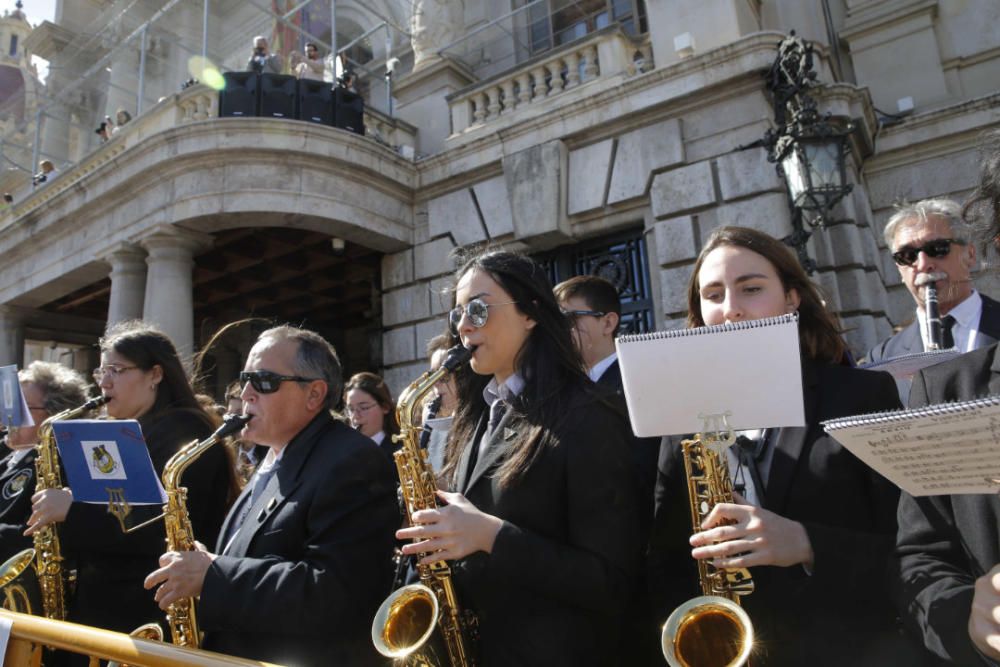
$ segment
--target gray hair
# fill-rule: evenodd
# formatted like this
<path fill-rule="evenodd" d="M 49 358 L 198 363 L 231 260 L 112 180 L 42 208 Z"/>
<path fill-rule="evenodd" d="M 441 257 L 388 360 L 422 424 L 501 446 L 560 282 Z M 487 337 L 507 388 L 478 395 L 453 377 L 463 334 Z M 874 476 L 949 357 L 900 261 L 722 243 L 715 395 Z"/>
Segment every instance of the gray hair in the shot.
<path fill-rule="evenodd" d="M 43 406 L 47 414 L 51 416 L 68 409 L 77 407 L 85 403 L 89 397 L 88 388 L 89 384 L 80 373 L 61 364 L 42 361 L 34 361 L 29 366 L 18 373 L 18 377 L 21 382 L 34 384 L 41 392 L 43 396 Z"/>
<path fill-rule="evenodd" d="M 926 224 L 930 218 L 940 218 L 949 223 L 952 238 L 967 244 L 971 242 L 973 237 L 973 228 L 963 218 L 960 204 L 952 200 L 943 198 L 932 198 L 913 203 L 904 202 L 896 206 L 896 211 L 888 220 L 884 229 L 884 238 L 890 249 L 895 250 L 895 238 L 901 227 L 916 227 Z"/>
<path fill-rule="evenodd" d="M 294 362 L 295 373 L 300 376 L 321 379 L 327 383 L 326 407 L 331 410 L 336 406 L 343 390 L 342 368 L 335 349 L 330 343 L 316 332 L 288 325 L 283 325 L 266 330 L 259 335 L 257 342 L 275 343 L 285 340 L 293 340 L 299 344 Z"/>
<path fill-rule="evenodd" d="M 253 42 L 251 43 L 255 44 L 259 41 L 263 41 L 266 42 L 268 41 L 266 37 L 262 35 L 258 35 L 253 38 Z"/>

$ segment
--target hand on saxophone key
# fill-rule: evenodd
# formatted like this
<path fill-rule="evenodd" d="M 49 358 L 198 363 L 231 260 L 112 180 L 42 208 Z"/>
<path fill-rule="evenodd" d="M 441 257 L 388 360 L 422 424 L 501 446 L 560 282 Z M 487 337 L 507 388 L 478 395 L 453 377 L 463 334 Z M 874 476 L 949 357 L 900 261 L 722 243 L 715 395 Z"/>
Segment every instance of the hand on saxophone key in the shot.
<path fill-rule="evenodd" d="M 970 615 L 968 623 L 968 633 L 973 643 L 984 655 L 993 660 L 1000 660 L 1000 564 L 992 568 L 989 572 L 976 580 Z"/>
<path fill-rule="evenodd" d="M 428 564 L 441 560 L 451 560 L 461 558 L 478 551 L 491 553 L 497 535 L 504 521 L 479 510 L 461 494 L 438 491 L 437 496 L 448 504 L 442 507 L 417 511 L 412 516 L 413 526 L 395 531 L 397 539 L 413 539 L 418 541 L 406 545 L 401 549 L 404 554 L 427 554 L 418 563 Z"/>
<path fill-rule="evenodd" d="M 24 532 L 24 536 L 32 536 L 42 528 L 49 524 L 64 521 L 73 502 L 72 491 L 67 487 L 62 489 L 46 489 L 35 493 L 32 497 L 32 513 L 27 522 L 27 528 Z"/>
<path fill-rule="evenodd" d="M 745 568 L 763 565 L 770 565 L 786 567 L 801 564 L 810 569 L 813 565 L 813 549 L 807 533 L 803 525 L 762 508 L 746 504 L 742 497 L 734 493 L 737 503 L 721 503 L 716 505 L 701 524 L 702 531 L 692 535 L 689 541 L 694 548 L 691 555 L 697 559 L 712 559 L 713 566 L 724 569 Z"/>
<path fill-rule="evenodd" d="M 201 593 L 207 571 L 217 556 L 208 552 L 206 547 L 199 542 L 195 542 L 196 549 L 192 551 L 169 551 L 160 556 L 159 561 L 160 568 L 149 574 L 144 581 L 144 587 L 148 590 L 158 587 L 154 597 L 161 610 L 167 610 L 170 605 L 180 599 L 198 597 Z"/>

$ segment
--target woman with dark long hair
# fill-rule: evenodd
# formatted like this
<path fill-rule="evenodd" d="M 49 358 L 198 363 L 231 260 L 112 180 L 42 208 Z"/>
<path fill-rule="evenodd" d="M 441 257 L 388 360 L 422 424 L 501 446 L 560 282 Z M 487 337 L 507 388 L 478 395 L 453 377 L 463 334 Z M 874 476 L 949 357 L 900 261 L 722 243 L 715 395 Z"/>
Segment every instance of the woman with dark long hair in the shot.
<path fill-rule="evenodd" d="M 57 522 L 64 553 L 77 563 L 76 595 L 69 601 L 69 621 L 127 632 L 146 622 L 162 622 L 164 616 L 142 584 L 147 573 L 155 569 L 164 544 L 164 525 L 160 521 L 126 534 L 105 506 L 74 502 L 70 489 L 42 490 L 33 499 L 33 513 L 29 520 L 29 534 L 48 523 Z M 93 372 L 99 388 L 108 399 L 107 416 L 116 419 L 138 419 L 153 464 L 158 476 L 171 456 L 189 442 L 207 437 L 214 430 L 212 419 L 199 404 L 172 342 L 166 335 L 144 322 L 130 321 L 112 326 L 100 341 L 101 365 Z M 185 471 L 181 481 L 188 490 L 187 504 L 196 540 L 213 545 L 236 489 L 233 466 L 223 445 L 209 449 Z M 159 513 L 161 507 L 135 507 L 127 523 L 134 526 Z"/>
<path fill-rule="evenodd" d="M 716 504 L 692 537 L 685 467 L 678 438 L 665 438 L 661 449 L 650 560 L 651 584 L 662 622 L 678 604 L 699 593 L 695 559 L 706 559 L 719 568 L 749 568 L 757 588 L 742 600 L 758 634 L 752 661 L 756 665 L 845 665 L 914 664 L 903 658 L 906 643 L 896 631 L 887 582 L 887 564 L 893 541 L 898 490 L 825 433 L 820 422 L 828 419 L 900 407 L 895 385 L 889 374 L 851 368 L 836 322 L 793 254 L 782 242 L 752 228 L 722 227 L 711 234 L 697 260 L 688 286 L 689 327 L 768 318 L 798 311 L 805 427 L 781 428 L 743 434 L 745 439 L 726 451 L 736 494 L 735 502 Z M 758 386 L 747 386 L 746 391 L 767 391 L 768 378 L 761 378 Z M 720 383 L 726 382 L 726 368 L 705 368 L 718 376 Z M 682 392 L 683 378 L 672 380 Z"/>
<path fill-rule="evenodd" d="M 479 617 L 479 657 L 481 665 L 613 665 L 622 609 L 632 585 L 640 550 L 635 494 L 624 417 L 598 397 L 583 370 L 582 362 L 572 343 L 570 325 L 558 307 L 544 269 L 526 257 L 507 252 L 489 252 L 470 259 L 456 274 L 455 304 L 449 322 L 464 346 L 474 350 L 469 370 L 457 374 L 458 409 L 450 431 L 444 473 L 453 492 L 438 492 L 446 506 L 414 513 L 414 526 L 397 531 L 398 538 L 419 540 L 404 547 L 404 553 L 427 554 L 422 561 L 452 560 L 459 603 Z"/>
<path fill-rule="evenodd" d="M 396 417 L 395 404 L 387 384 L 379 375 L 369 372 L 362 372 L 351 376 L 344 389 L 344 398 L 345 410 L 349 417 L 351 426 L 370 438 L 384 451 L 390 455 L 398 449 L 399 445 L 393 442 L 392 437 L 401 431 Z"/>

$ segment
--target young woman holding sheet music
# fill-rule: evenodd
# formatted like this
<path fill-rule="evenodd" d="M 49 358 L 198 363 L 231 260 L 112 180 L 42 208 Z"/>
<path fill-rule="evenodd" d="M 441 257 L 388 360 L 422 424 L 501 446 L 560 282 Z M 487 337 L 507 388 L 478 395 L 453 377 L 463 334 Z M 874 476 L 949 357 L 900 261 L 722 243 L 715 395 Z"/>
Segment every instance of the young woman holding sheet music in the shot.
<path fill-rule="evenodd" d="M 886 565 L 894 537 L 897 490 L 823 432 L 822 420 L 900 406 L 894 383 L 889 374 L 850 369 L 837 324 L 793 254 L 782 242 L 750 228 L 722 227 L 711 234 L 695 264 L 688 291 L 688 325 L 694 327 L 773 317 L 798 311 L 806 427 L 770 429 L 752 434 L 726 452 L 737 493 L 735 503 L 715 505 L 701 526 L 703 531 L 692 537 L 684 465 L 678 438 L 665 438 L 661 450 L 650 561 L 653 595 L 663 621 L 678 604 L 699 593 L 695 559 L 704 558 L 721 568 L 749 568 L 757 588 L 742 600 L 757 632 L 754 665 L 854 665 L 911 664 L 899 658 L 906 643 L 896 631 L 886 583 Z M 764 377 L 745 391 L 767 391 L 771 379 Z M 705 367 L 725 383 L 726 368 Z M 683 378 L 675 378 L 675 390 L 683 389 Z"/>
<path fill-rule="evenodd" d="M 950 664 L 997 664 L 1000 660 L 1000 517 L 1000 497 L 996 494 L 913 497 L 903 492 L 899 502 L 897 550 L 899 570 L 899 605 L 905 619 L 930 651 Z M 914 377 L 909 402 L 911 408 L 1000 394 L 1000 346 L 994 344 L 920 371 Z M 988 145 L 979 185 L 962 214 L 982 229 L 983 257 L 995 257 L 1000 247 L 1000 133 L 994 133 Z"/>
<path fill-rule="evenodd" d="M 58 522 L 63 553 L 77 566 L 76 594 L 69 601 L 69 617 L 71 621 L 129 633 L 142 623 L 163 621 L 163 616 L 151 594 L 143 588 L 143 579 L 156 565 L 163 548 L 165 534 L 162 522 L 156 522 L 126 535 L 107 506 L 73 502 L 72 491 L 52 489 L 36 494 L 28 533 L 49 522 Z M 107 412 L 112 419 L 138 419 L 157 474 L 180 447 L 193 440 L 207 437 L 213 430 L 212 421 L 198 403 L 170 338 L 147 324 L 132 321 L 113 326 L 101 340 L 101 366 L 93 372 L 99 388 L 108 397 Z M 188 507 L 197 540 L 213 544 L 236 488 L 233 469 L 224 446 L 210 449 L 187 470 L 182 481 L 188 489 Z M 126 523 L 131 527 L 159 514 L 161 507 L 134 507 Z"/>
<path fill-rule="evenodd" d="M 459 372 L 457 378 L 457 412 L 450 431 L 443 476 L 451 481 L 452 493 L 439 492 L 446 506 L 413 514 L 415 526 L 397 531 L 398 538 L 421 540 L 404 548 L 405 553 L 434 552 L 424 560 L 451 560 L 459 604 L 479 616 L 479 665 L 599 666 L 616 664 L 616 645 L 623 608 L 639 563 L 640 546 L 636 500 L 624 417 L 598 396 L 574 347 L 569 323 L 561 312 L 544 269 L 529 258 L 506 252 L 491 252 L 471 259 L 457 274 L 456 303 L 449 320 L 464 346 L 475 349 L 470 363 L 473 373 Z"/>

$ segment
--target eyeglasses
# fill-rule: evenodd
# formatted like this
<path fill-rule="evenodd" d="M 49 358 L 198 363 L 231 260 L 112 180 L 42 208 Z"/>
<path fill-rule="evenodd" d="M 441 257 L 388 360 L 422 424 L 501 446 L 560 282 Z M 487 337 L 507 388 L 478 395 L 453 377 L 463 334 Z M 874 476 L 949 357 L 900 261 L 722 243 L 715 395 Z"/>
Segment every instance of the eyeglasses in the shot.
<path fill-rule="evenodd" d="M 585 310 L 573 310 L 561 309 L 562 314 L 568 317 L 575 318 L 581 316 L 587 316 L 602 317 L 607 314 L 603 311 Z"/>
<path fill-rule="evenodd" d="M 287 381 L 302 382 L 312 382 L 321 378 L 308 378 L 300 376 L 287 376 L 264 370 L 244 372 L 239 373 L 239 381 L 242 389 L 249 382 L 255 391 L 261 394 L 270 394 L 278 391 L 282 383 Z"/>
<path fill-rule="evenodd" d="M 93 371 L 92 375 L 96 382 L 101 382 L 105 376 L 109 376 L 113 380 L 115 380 L 125 372 L 139 368 L 136 366 L 105 365 L 97 368 Z"/>
<path fill-rule="evenodd" d="M 923 246 L 904 246 L 892 254 L 895 263 L 900 266 L 911 266 L 915 264 L 918 258 L 920 252 L 924 252 L 928 257 L 935 258 L 941 258 L 945 257 L 950 253 L 952 244 L 966 245 L 964 241 L 953 239 L 937 239 L 926 242 Z"/>
<path fill-rule="evenodd" d="M 346 412 L 349 414 L 360 414 L 368 411 L 377 406 L 373 403 L 368 404 L 362 404 L 355 406 L 346 405 Z"/>
<path fill-rule="evenodd" d="M 474 327 L 479 328 L 483 327 L 487 323 L 489 312 L 489 308 L 497 306 L 515 304 L 517 301 L 512 301 L 493 304 L 487 304 L 480 298 L 474 298 L 463 307 L 459 305 L 453 308 L 449 313 L 449 324 L 452 332 L 457 333 L 462 321 L 463 315 L 467 316 L 470 322 Z"/>

